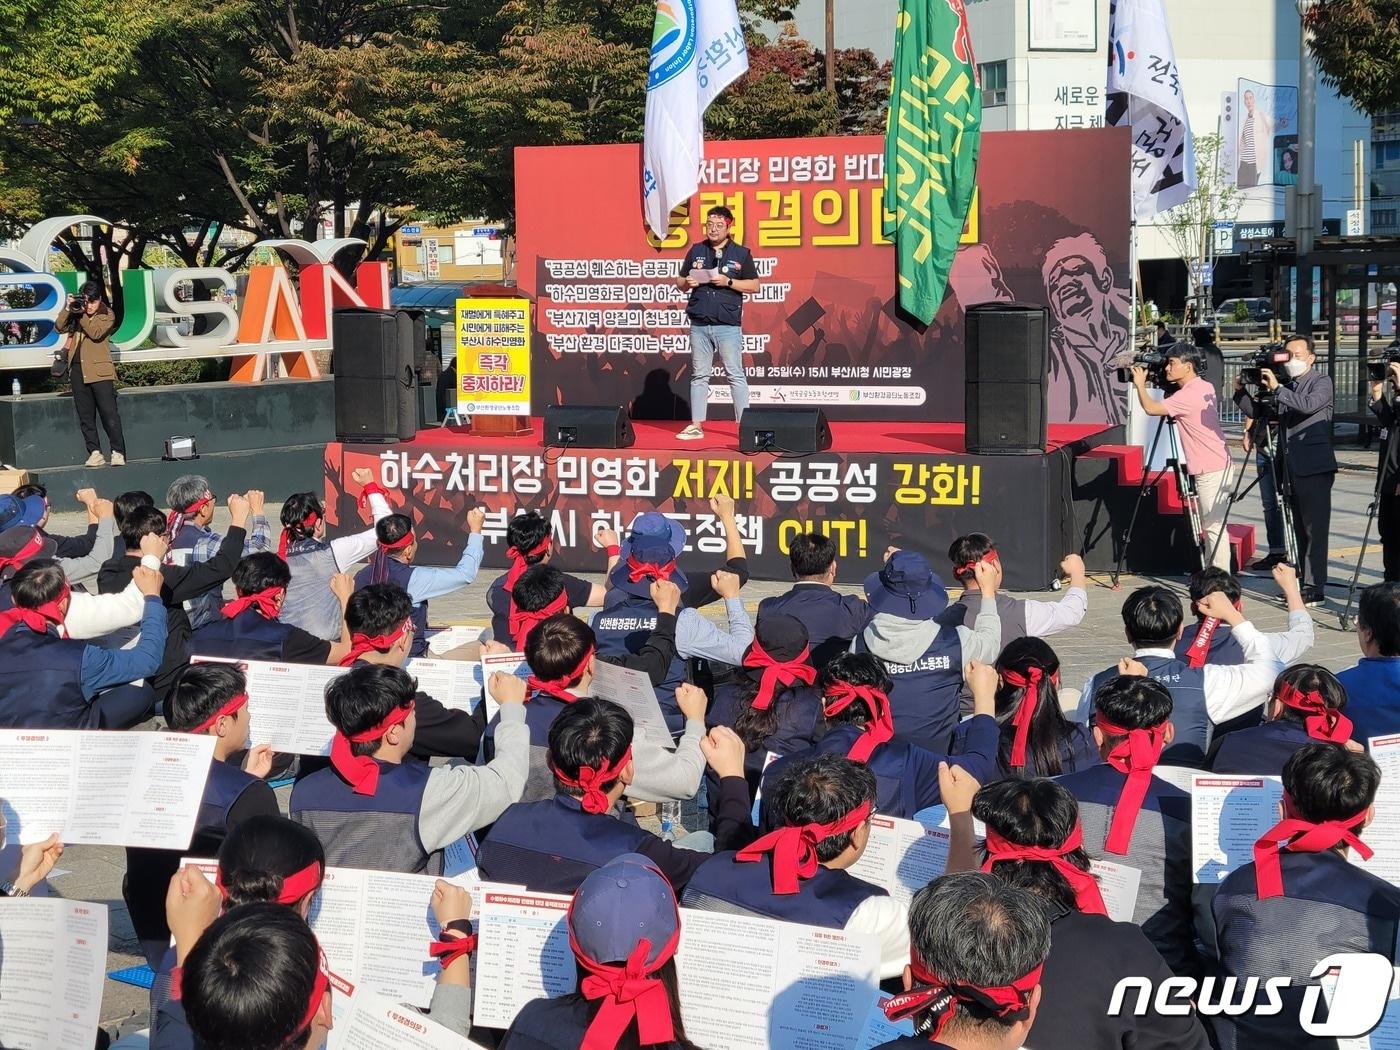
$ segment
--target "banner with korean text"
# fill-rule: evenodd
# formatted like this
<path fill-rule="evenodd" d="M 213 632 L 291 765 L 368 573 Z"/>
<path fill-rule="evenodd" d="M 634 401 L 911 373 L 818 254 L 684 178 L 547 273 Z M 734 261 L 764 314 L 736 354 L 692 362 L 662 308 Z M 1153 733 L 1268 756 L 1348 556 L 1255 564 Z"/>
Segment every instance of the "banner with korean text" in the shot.
<path fill-rule="evenodd" d="M 456 301 L 455 321 L 458 398 L 458 411 L 464 415 L 528 415 L 530 411 L 530 352 L 531 344 L 530 301 L 523 298 L 464 298 Z"/>

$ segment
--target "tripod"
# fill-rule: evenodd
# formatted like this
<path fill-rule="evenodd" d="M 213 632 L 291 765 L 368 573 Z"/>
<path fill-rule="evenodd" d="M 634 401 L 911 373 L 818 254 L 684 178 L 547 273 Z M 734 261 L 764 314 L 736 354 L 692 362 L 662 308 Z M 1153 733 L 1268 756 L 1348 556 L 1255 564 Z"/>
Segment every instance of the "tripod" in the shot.
<path fill-rule="evenodd" d="M 1349 586 L 1345 607 L 1339 618 L 1339 624 L 1342 630 L 1349 631 L 1353 625 L 1351 614 L 1360 573 L 1367 551 L 1372 527 L 1377 514 L 1381 495 L 1381 486 L 1388 457 L 1389 445 L 1392 438 L 1388 435 L 1386 446 L 1377 465 L 1375 482 L 1372 499 L 1368 507 L 1366 524 L 1361 549 L 1354 567 Z M 1393 403 L 1393 385 L 1389 392 Z"/>
<path fill-rule="evenodd" d="M 1177 420 L 1170 416 L 1160 416 L 1144 465 L 1144 472 L 1127 530 L 1123 537 L 1119 555 L 1111 578 L 1112 586 L 1116 591 L 1124 567 L 1139 511 L 1148 490 L 1157 484 L 1168 471 L 1172 470 L 1176 478 L 1178 491 L 1182 497 L 1201 569 L 1210 564 L 1206 549 L 1200 505 L 1194 478 L 1187 471 L 1177 432 Z M 1169 444 L 1166 464 L 1153 475 L 1148 465 L 1153 461 L 1163 429 L 1164 422 Z"/>
<path fill-rule="evenodd" d="M 1299 568 L 1300 556 L 1293 518 L 1291 483 L 1285 460 L 1283 425 L 1279 423 L 1279 437 L 1275 438 L 1273 426 L 1268 425 L 1269 411 L 1256 399 L 1255 404 L 1261 408 L 1260 420 L 1264 423 L 1262 452 L 1267 462 L 1273 482 L 1283 526 L 1286 559 L 1295 569 Z M 1228 500 L 1220 535 L 1216 542 L 1226 535 L 1230 515 L 1234 506 L 1260 483 L 1262 476 L 1256 473 L 1255 479 L 1241 491 L 1240 486 L 1244 479 L 1243 469 Z M 1216 551 L 1212 548 L 1212 559 Z"/>

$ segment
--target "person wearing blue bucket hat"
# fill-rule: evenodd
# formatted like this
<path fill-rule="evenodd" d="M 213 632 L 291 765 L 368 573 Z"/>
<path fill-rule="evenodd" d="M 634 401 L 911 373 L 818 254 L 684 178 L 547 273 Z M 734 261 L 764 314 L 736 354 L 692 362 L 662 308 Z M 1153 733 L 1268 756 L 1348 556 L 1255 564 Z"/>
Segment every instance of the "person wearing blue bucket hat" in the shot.
<path fill-rule="evenodd" d="M 708 500 L 711 514 L 721 527 L 726 545 L 724 569 L 738 576 L 741 587 L 749 581 L 750 573 L 736 514 L 736 507 L 734 499 L 721 493 Z M 659 511 L 648 511 L 638 516 L 627 531 L 620 544 L 620 561 L 626 563 L 634 538 L 648 537 L 665 539 L 678 558 L 687 545 L 687 534 L 683 525 Z M 696 576 L 688 589 L 683 587 L 682 604 L 690 609 L 699 608 L 724 598 L 714 589 L 710 576 Z M 615 601 L 618 596 L 610 592 L 603 602 L 605 607 Z"/>
<path fill-rule="evenodd" d="M 1001 650 L 1001 624 L 996 605 L 995 570 L 985 562 L 977 564 L 976 576 L 983 602 L 973 628 L 942 622 L 949 603 L 945 585 L 921 553 L 907 550 L 892 550 L 883 567 L 866 578 L 864 589 L 873 618 L 853 644 L 853 651 L 869 652 L 881 659 L 894 684 L 889 696 L 896 735 L 936 753 L 947 753 L 960 713 L 959 697 L 966 662 L 993 663 Z"/>
<path fill-rule="evenodd" d="M 88 524 L 84 533 L 76 536 L 58 536 L 47 530 L 51 509 L 46 486 L 31 483 L 19 486 L 12 494 L 22 505 L 22 512 L 18 520 L 10 520 L 5 510 L 0 507 L 0 531 L 15 524 L 38 527 L 46 538 L 52 539 L 57 546 L 56 557 L 72 559 L 90 555 L 97 540 L 97 518 L 93 510 L 99 500 L 96 490 L 90 487 L 77 490 L 74 495 L 75 501 L 89 512 Z"/>

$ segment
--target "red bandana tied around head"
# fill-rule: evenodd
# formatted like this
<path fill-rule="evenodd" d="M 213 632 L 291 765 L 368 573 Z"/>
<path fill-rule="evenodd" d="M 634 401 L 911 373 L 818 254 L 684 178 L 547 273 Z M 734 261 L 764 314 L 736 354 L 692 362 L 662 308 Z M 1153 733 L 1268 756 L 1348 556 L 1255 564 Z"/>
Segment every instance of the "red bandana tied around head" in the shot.
<path fill-rule="evenodd" d="M 381 722 L 361 732 L 349 737 L 338 731 L 334 734 L 330 757 L 331 763 L 339 775 L 351 785 L 354 793 L 372 796 L 376 794 L 379 775 L 378 763 L 369 755 L 356 756 L 352 753 L 351 744 L 368 742 L 382 739 L 390 728 L 404 723 L 413 711 L 416 704 L 411 701 L 407 706 L 394 708 Z"/>
<path fill-rule="evenodd" d="M 911 956 L 910 969 L 915 982 L 921 986 L 886 1000 L 881 1009 L 892 1023 L 932 1008 L 937 1014 L 929 1040 L 937 1040 L 961 1003 L 976 1005 L 1002 1021 L 1021 1021 L 1028 1015 L 1030 997 L 1040 980 L 1043 963 L 1009 985 L 983 987 L 950 982 L 927 969 L 917 957 Z"/>
<path fill-rule="evenodd" d="M 797 657 L 789 661 L 779 661 L 766 651 L 755 637 L 742 660 L 745 668 L 762 670 L 758 692 L 752 702 L 754 710 L 767 711 L 771 705 L 779 685 L 789 686 L 799 682 L 810 686 L 816 679 L 816 669 L 809 664 L 810 648 L 805 646 Z"/>
<path fill-rule="evenodd" d="M 1294 816 L 1292 800 L 1285 795 L 1283 805 L 1285 817 L 1267 831 L 1256 843 L 1253 850 L 1255 863 L 1258 898 L 1262 900 L 1282 895 L 1284 891 L 1280 860 L 1282 852 L 1309 853 L 1322 853 L 1344 844 L 1352 848 L 1366 861 L 1372 857 L 1373 851 L 1359 839 L 1355 830 L 1366 817 L 1365 811 L 1345 820 L 1316 823 Z"/>
<path fill-rule="evenodd" d="M 1167 721 L 1151 727 L 1128 730 L 1110 723 L 1100 714 L 1096 714 L 1094 722 L 1105 735 L 1123 737 L 1107 755 L 1108 763 L 1128 776 L 1117 804 L 1105 845 L 1106 851 L 1121 855 L 1127 854 L 1136 820 L 1151 781 L 1152 771 L 1163 751 Z"/>
<path fill-rule="evenodd" d="M 35 634 L 47 634 L 50 623 L 59 628 L 59 633 L 63 635 L 64 613 L 61 607 L 62 603 L 70 594 L 70 586 L 65 582 L 58 596 L 34 609 L 21 608 L 17 606 L 0 613 L 0 637 L 4 636 L 17 624 L 21 623 L 29 627 Z"/>
<path fill-rule="evenodd" d="M 596 652 L 596 648 L 590 646 L 574 669 L 566 675 L 552 679 L 541 679 L 532 674 L 527 677 L 527 687 L 532 690 L 542 692 L 565 703 L 573 703 L 579 698 L 568 691 L 569 687 L 577 683 L 582 677 Z"/>
<path fill-rule="evenodd" d="M 604 786 L 616 780 L 622 769 L 632 760 L 633 754 L 630 745 L 616 763 L 605 763 L 598 767 L 581 767 L 576 778 L 569 777 L 551 763 L 550 767 L 555 777 L 567 787 L 582 789 L 581 807 L 586 813 L 599 814 L 607 812 L 611 805 Z"/>
<path fill-rule="evenodd" d="M 302 526 L 314 530 L 315 525 L 321 520 L 321 513 L 312 508 L 304 517 L 301 522 Z M 279 540 L 278 555 L 285 560 L 291 536 L 290 531 L 284 527 Z"/>
<path fill-rule="evenodd" d="M 1015 733 L 1009 759 L 1009 768 L 1020 769 L 1025 767 L 1029 730 L 1039 699 L 1039 684 L 1044 676 L 1044 669 L 1032 664 L 1024 675 L 1011 670 L 1002 670 L 1001 677 L 1008 685 L 1025 690 L 1012 720 Z"/>
<path fill-rule="evenodd" d="M 508 630 L 517 651 L 523 651 L 528 634 L 536 625 L 553 616 L 568 610 L 568 597 L 566 592 L 562 591 L 555 599 L 539 610 L 531 611 L 522 610 L 511 598 L 508 622 Z"/>
<path fill-rule="evenodd" d="M 205 720 L 188 731 L 193 734 L 200 734 L 212 728 L 221 717 L 234 715 L 247 704 L 249 698 L 247 693 L 240 693 L 233 696 Z"/>
<path fill-rule="evenodd" d="M 985 841 L 988 857 L 981 870 L 990 873 L 995 862 L 1023 861 L 1048 863 L 1066 879 L 1075 895 L 1078 908 L 1082 913 L 1108 915 L 1097 881 L 1092 875 L 1066 860 L 1066 855 L 1082 847 L 1082 829 L 1077 820 L 1071 833 L 1060 846 L 1052 848 L 1029 846 L 1013 843 L 988 826 Z"/>
<path fill-rule="evenodd" d="M 629 554 L 627 563 L 629 582 L 636 583 L 646 580 L 669 580 L 676 570 L 677 563 L 675 558 L 663 564 L 656 564 L 639 561 L 633 554 Z"/>
<path fill-rule="evenodd" d="M 323 875 L 321 863 L 314 861 L 302 869 L 284 877 L 275 903 L 291 906 L 319 888 Z M 216 869 L 215 884 L 223 897 L 227 900 L 228 892 L 222 879 L 222 869 Z"/>
<path fill-rule="evenodd" d="M 1329 707 L 1319 692 L 1313 691 L 1305 694 L 1290 684 L 1284 682 L 1276 698 L 1287 707 L 1305 713 L 1305 726 L 1308 734 L 1312 739 L 1342 745 L 1351 739 L 1353 724 L 1340 710 Z"/>
<path fill-rule="evenodd" d="M 12 557 L 0 557 L 0 570 L 7 569 L 18 570 L 29 560 L 42 551 L 44 547 L 44 538 L 41 532 L 36 527 L 33 531 L 30 539 Z"/>
<path fill-rule="evenodd" d="M 529 568 L 531 563 L 527 559 L 544 554 L 549 548 L 552 538 L 552 534 L 547 536 L 534 547 L 523 552 L 512 546 L 507 548 L 506 553 L 510 565 L 503 584 L 504 590 L 509 594 L 520 577 Z"/>
<path fill-rule="evenodd" d="M 1213 636 L 1222 621 L 1212 617 L 1206 617 L 1201 621 L 1196 635 L 1188 649 L 1187 656 L 1187 661 L 1190 667 L 1198 669 L 1206 664 Z"/>
<path fill-rule="evenodd" d="M 870 815 L 873 804 L 867 801 L 838 820 L 828 824 L 808 824 L 783 827 L 758 839 L 744 849 L 737 852 L 734 859 L 739 862 L 755 862 L 771 852 L 772 862 L 773 892 L 778 895 L 789 895 L 799 892 L 801 880 L 808 879 L 816 875 L 819 865 L 816 852 L 816 845 L 827 838 L 855 830 L 865 822 Z"/>
<path fill-rule="evenodd" d="M 239 597 L 223 605 L 221 611 L 223 617 L 231 619 L 248 609 L 253 607 L 265 620 L 277 620 L 280 610 L 279 599 L 285 597 L 286 587 L 269 587 L 255 593 Z"/>
<path fill-rule="evenodd" d="M 386 553 L 403 549 L 413 543 L 415 538 L 415 531 L 412 528 L 397 540 L 388 543 L 381 541 L 377 544 L 380 551 Z"/>
<path fill-rule="evenodd" d="M 207 505 L 214 501 L 214 495 L 207 491 L 201 497 L 182 510 L 171 510 L 167 516 L 167 523 L 166 534 L 173 541 L 184 524 L 195 516 Z"/>
<path fill-rule="evenodd" d="M 625 963 L 599 963 L 585 956 L 570 928 L 570 943 L 578 963 L 589 973 L 581 982 L 580 990 L 586 1001 L 602 1000 L 580 1044 L 580 1050 L 614 1050 L 635 1017 L 640 1045 L 669 1045 L 675 1038 L 670 1000 L 662 981 L 651 975 L 674 956 L 679 940 L 679 924 L 676 931 L 660 951 L 656 959 L 648 962 L 652 943 L 643 937 Z"/>
<path fill-rule="evenodd" d="M 352 645 L 350 650 L 339 662 L 340 666 L 350 666 L 363 654 L 371 651 L 386 652 L 404 636 L 405 632 L 412 628 L 412 619 L 406 619 L 392 633 L 376 636 L 368 636 L 361 633 L 352 633 Z"/>
<path fill-rule="evenodd" d="M 978 563 L 982 561 L 990 562 L 995 564 L 999 562 L 999 556 L 997 550 L 993 549 L 980 558 L 972 560 L 954 567 L 954 577 L 959 577 L 964 573 L 975 573 L 975 568 Z"/>
<path fill-rule="evenodd" d="M 299 1032 L 308 1029 L 314 1020 L 323 998 L 331 989 L 329 970 L 324 950 L 320 950 L 320 960 L 317 973 L 309 999 L 307 1008 L 298 1030 Z"/>
<path fill-rule="evenodd" d="M 856 685 L 838 680 L 830 684 L 822 700 L 824 712 L 827 717 L 836 715 L 858 700 L 864 703 L 872 713 L 863 730 L 846 755 L 850 760 L 866 764 L 876 748 L 894 738 L 894 729 L 888 695 L 871 685 Z"/>

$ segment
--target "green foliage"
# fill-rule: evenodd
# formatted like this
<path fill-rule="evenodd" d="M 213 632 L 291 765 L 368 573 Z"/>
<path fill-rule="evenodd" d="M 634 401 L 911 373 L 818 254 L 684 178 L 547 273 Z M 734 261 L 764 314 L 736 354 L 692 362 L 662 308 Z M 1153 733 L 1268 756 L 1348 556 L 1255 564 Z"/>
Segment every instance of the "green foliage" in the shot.
<path fill-rule="evenodd" d="M 1158 223 L 1188 269 L 1189 297 L 1198 301 L 1204 308 L 1209 306 L 1209 294 L 1196 273 L 1211 258 L 1211 240 L 1215 222 L 1233 222 L 1243 204 L 1243 194 L 1224 174 L 1220 158 L 1223 137 L 1217 133 L 1193 137 L 1197 185 L 1185 202 L 1163 213 Z"/>
<path fill-rule="evenodd" d="M 1354 102 L 1362 111 L 1372 115 L 1400 108 L 1400 78 L 1396 72 L 1400 65 L 1400 0 L 1322 0 L 1308 14 L 1313 39 L 1312 51 L 1324 82 Z"/>
<path fill-rule="evenodd" d="M 1251 320 L 1250 308 L 1243 299 L 1236 301 L 1233 310 L 1233 321 L 1240 323 L 1245 323 Z"/>
<path fill-rule="evenodd" d="M 209 359 L 188 359 L 172 361 L 127 363 L 117 365 L 117 382 L 119 387 L 146 387 L 214 381 L 219 375 L 221 362 Z"/>

